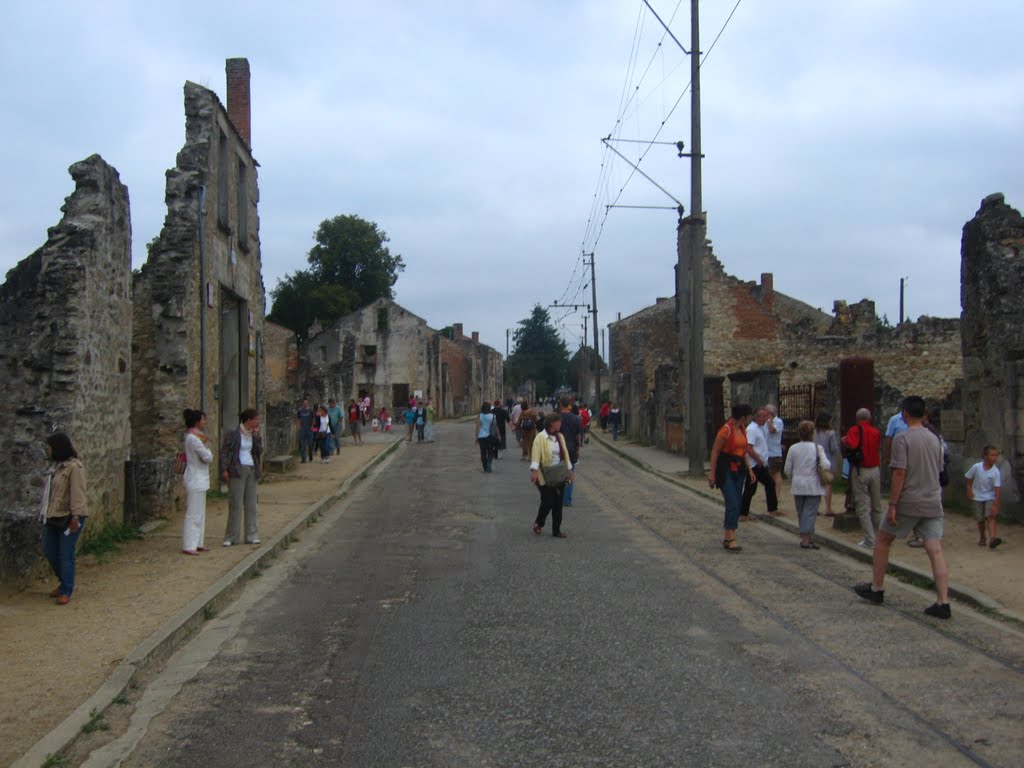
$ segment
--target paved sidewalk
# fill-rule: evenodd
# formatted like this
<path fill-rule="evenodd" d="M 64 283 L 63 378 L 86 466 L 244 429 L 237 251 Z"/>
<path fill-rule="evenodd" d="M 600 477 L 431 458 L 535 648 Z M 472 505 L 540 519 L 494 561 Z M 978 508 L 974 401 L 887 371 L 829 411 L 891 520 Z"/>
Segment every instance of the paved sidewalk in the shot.
<path fill-rule="evenodd" d="M 952 596 L 1012 619 L 1024 622 L 1024 539 L 1019 525 L 1000 525 L 999 533 L 1004 542 L 996 551 L 977 546 L 977 528 L 973 518 L 947 511 L 943 544 L 951 574 L 951 592 Z M 718 491 L 708 487 L 705 471 L 702 478 L 689 477 L 687 457 L 635 443 L 623 437 L 613 442 L 610 434 L 595 430 L 591 437 L 640 467 L 697 494 L 721 504 L 722 498 Z M 845 532 L 832 529 L 832 518 L 819 516 L 815 537 L 820 544 L 842 552 L 865 562 L 865 578 L 869 577 L 870 552 L 857 546 L 861 531 Z M 890 569 L 908 577 L 931 579 L 928 559 L 923 549 L 909 547 L 902 541 L 892 544 Z M 755 496 L 752 507 L 759 524 L 767 523 L 790 530 L 797 536 L 796 516 L 788 483 L 784 481 L 780 499 L 780 509 L 785 515 L 777 519 L 756 511 L 765 509 L 763 489 Z M 832 509 L 842 511 L 844 496 L 835 496 Z"/>
<path fill-rule="evenodd" d="M 345 441 L 340 455 L 323 465 L 318 459 L 284 475 L 266 474 L 259 490 L 259 527 L 262 545 L 221 546 L 226 519 L 226 498 L 208 501 L 205 544 L 211 550 L 195 558 L 180 554 L 183 510 L 140 540 L 127 543 L 101 564 L 93 557 L 80 557 L 74 599 L 66 606 L 57 606 L 47 595 L 55 580 L 40 580 L 21 592 L 0 600 L 0 667 L 3 671 L 4 696 L 0 700 L 0 765 L 9 765 L 46 735 L 45 748 L 33 749 L 28 765 L 39 765 L 79 731 L 82 707 L 86 721 L 91 705 L 101 711 L 151 660 L 164 658 L 227 600 L 278 546 L 287 546 L 291 535 L 336 499 L 344 486 L 358 480 L 369 465 L 397 446 L 398 434 L 365 433 L 362 448 Z"/>

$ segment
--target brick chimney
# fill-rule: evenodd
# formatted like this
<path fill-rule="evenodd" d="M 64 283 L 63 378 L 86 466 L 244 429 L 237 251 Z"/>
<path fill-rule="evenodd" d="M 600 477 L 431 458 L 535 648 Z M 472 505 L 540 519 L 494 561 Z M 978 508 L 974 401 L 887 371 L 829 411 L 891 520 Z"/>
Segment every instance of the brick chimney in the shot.
<path fill-rule="evenodd" d="M 227 101 L 227 110 L 229 118 L 247 146 L 251 147 L 250 71 L 248 59 L 243 58 L 226 59 Z"/>
<path fill-rule="evenodd" d="M 479 344 L 479 332 L 475 331 L 473 331 L 471 335 L 473 345 L 474 344 Z"/>
<path fill-rule="evenodd" d="M 464 339 L 463 330 L 463 323 L 454 323 L 453 326 L 453 332 L 454 340 L 458 341 Z"/>
<path fill-rule="evenodd" d="M 764 306 L 770 308 L 773 306 L 774 291 L 773 286 L 773 273 L 761 273 L 761 301 Z"/>

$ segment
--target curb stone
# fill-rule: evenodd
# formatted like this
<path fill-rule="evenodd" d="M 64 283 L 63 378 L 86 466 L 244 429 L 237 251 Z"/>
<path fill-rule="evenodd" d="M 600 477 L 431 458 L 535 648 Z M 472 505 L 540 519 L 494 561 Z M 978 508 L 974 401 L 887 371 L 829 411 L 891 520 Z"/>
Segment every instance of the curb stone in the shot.
<path fill-rule="evenodd" d="M 949 594 L 961 602 L 1016 624 L 1024 623 L 1024 617 L 1007 608 L 980 591 L 950 583 Z M 640 458 L 633 456 L 612 444 L 592 431 L 591 438 L 608 450 L 639 468 L 695 495 L 711 501 L 720 501 L 720 496 L 699 489 L 646 463 Z M 871 552 L 825 534 L 815 533 L 816 541 L 823 546 L 868 564 L 872 562 Z M 927 582 L 931 589 L 933 584 L 931 573 L 891 559 L 887 572 L 904 579 Z M 756 512 L 753 516 L 761 521 L 795 534 L 799 533 L 799 526 L 787 520 Z"/>
<path fill-rule="evenodd" d="M 147 670 L 163 662 L 190 639 L 205 622 L 207 612 L 227 606 L 244 587 L 250 574 L 272 557 L 311 519 L 319 516 L 329 507 L 344 497 L 367 477 L 367 473 L 395 453 L 403 443 L 396 440 L 343 482 L 338 489 L 310 505 L 271 539 L 249 555 L 172 617 L 129 653 L 91 696 L 12 764 L 10 768 L 40 768 L 50 756 L 58 754 L 77 738 L 93 711 L 103 712 Z"/>

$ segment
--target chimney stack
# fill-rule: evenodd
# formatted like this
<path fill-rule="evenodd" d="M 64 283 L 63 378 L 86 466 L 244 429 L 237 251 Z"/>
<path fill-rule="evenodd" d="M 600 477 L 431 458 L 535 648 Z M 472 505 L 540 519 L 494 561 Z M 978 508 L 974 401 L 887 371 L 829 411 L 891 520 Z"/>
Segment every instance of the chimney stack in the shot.
<path fill-rule="evenodd" d="M 463 323 L 455 323 L 453 326 L 453 330 L 454 340 L 458 341 L 464 339 L 463 332 Z"/>
<path fill-rule="evenodd" d="M 761 273 L 761 299 L 764 306 L 771 308 L 773 305 L 773 273 Z"/>
<path fill-rule="evenodd" d="M 243 58 L 226 59 L 227 101 L 227 111 L 230 120 L 246 145 L 251 149 L 251 115 L 250 92 L 250 72 L 248 59 Z"/>

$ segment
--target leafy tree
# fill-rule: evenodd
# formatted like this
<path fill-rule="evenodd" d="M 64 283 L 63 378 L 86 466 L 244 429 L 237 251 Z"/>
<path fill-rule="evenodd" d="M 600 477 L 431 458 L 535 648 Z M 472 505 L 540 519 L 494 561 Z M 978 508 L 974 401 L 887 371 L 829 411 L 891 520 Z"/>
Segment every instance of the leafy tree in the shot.
<path fill-rule="evenodd" d="M 538 304 L 533 309 L 530 317 L 520 320 L 513 336 L 513 351 L 507 361 L 506 369 L 509 380 L 516 384 L 529 380 L 536 382 L 539 391 L 554 392 L 564 382 L 569 358 L 567 347 L 551 323 L 549 312 Z"/>
<path fill-rule="evenodd" d="M 291 329 L 302 339 L 315 320 L 326 326 L 343 316 L 364 307 L 379 298 L 393 298 L 393 287 L 405 265 L 400 255 L 391 254 L 387 246 L 390 238 L 376 224 L 353 215 L 343 215 L 322 221 L 314 236 L 315 243 L 307 257 L 309 268 L 286 276 L 271 290 L 272 306 L 268 319 Z"/>

